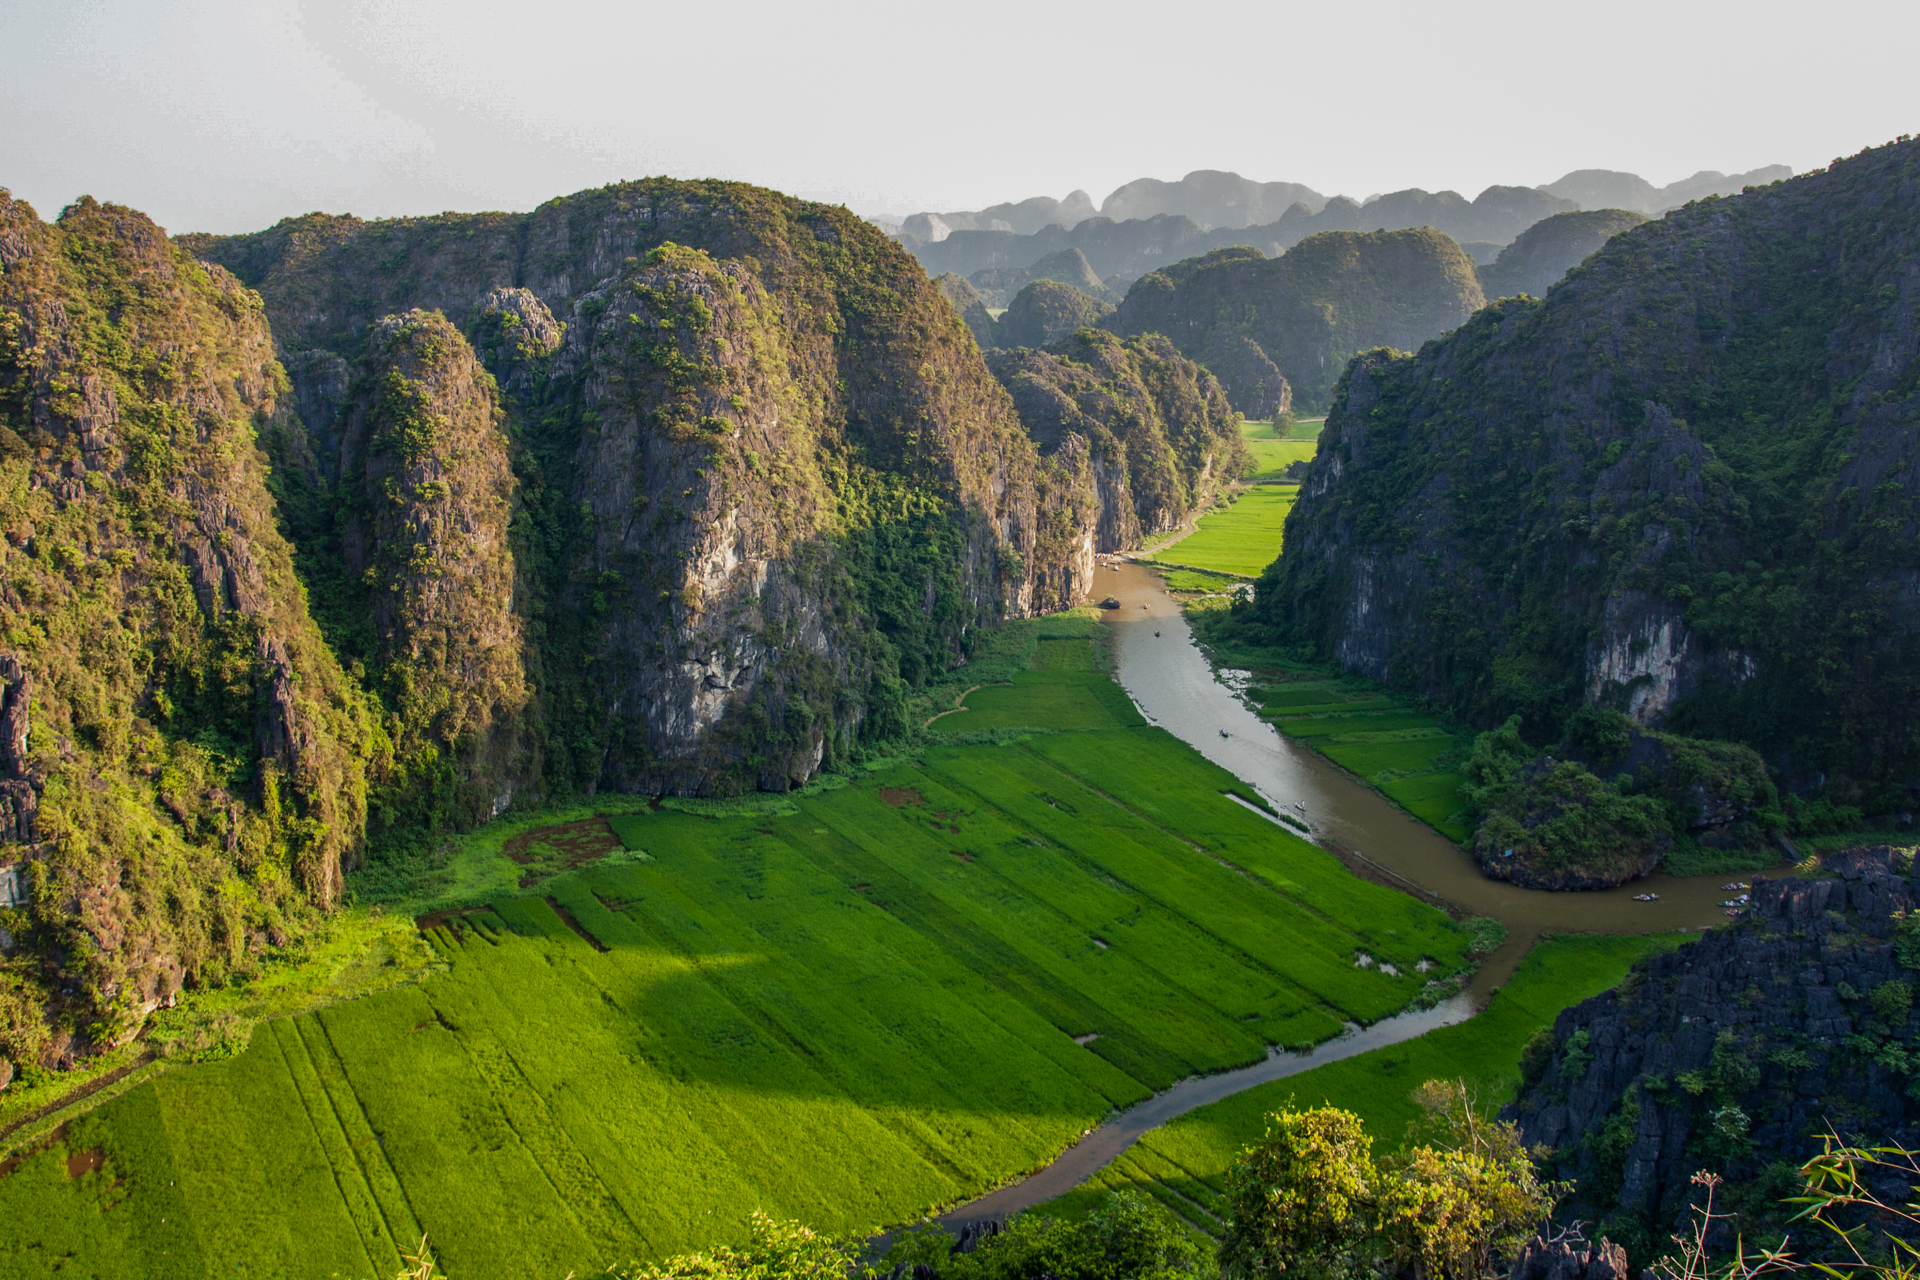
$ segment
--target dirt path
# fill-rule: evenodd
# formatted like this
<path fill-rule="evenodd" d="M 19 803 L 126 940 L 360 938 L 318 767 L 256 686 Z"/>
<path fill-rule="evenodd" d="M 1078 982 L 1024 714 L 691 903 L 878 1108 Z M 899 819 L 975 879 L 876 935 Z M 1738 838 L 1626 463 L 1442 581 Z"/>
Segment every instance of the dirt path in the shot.
<path fill-rule="evenodd" d="M 954 701 L 955 705 L 951 709 L 938 713 L 927 720 L 922 728 L 930 727 L 936 720 L 966 709 L 963 705 L 965 698 L 986 685 L 975 685 L 958 694 Z"/>

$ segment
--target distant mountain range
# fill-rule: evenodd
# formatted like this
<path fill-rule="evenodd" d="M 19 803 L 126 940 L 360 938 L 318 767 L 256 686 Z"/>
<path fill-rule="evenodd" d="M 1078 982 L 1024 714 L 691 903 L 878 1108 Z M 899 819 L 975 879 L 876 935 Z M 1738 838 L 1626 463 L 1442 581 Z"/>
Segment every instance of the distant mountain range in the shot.
<path fill-rule="evenodd" d="M 996 231 L 1030 236 L 1053 224 L 1068 230 L 1097 215 L 1119 222 L 1147 219 L 1163 214 L 1189 217 L 1201 230 L 1253 227 L 1279 221 L 1298 203 L 1310 214 L 1320 214 L 1330 200 L 1302 183 L 1256 182 L 1231 172 L 1198 169 L 1175 182 L 1143 177 L 1119 186 L 1096 210 L 1088 192 L 1077 189 L 1061 200 L 1040 196 L 979 210 L 915 213 L 896 224 L 890 219 L 873 219 L 886 230 L 905 239 L 939 243 L 954 231 Z M 1732 195 L 1750 185 L 1762 185 L 1793 176 L 1789 166 L 1773 165 L 1734 175 L 1708 170 L 1660 188 L 1635 174 L 1600 169 L 1578 170 L 1537 188 L 1491 187 L 1470 203 L 1477 207 L 1497 192 L 1537 191 L 1570 203 L 1546 212 L 1604 208 L 1626 209 L 1653 216 L 1709 195 Z M 1469 203 L 1457 193 L 1410 189 L 1355 202 L 1345 197 L 1331 198 L 1365 210 L 1385 201 L 1386 211 L 1429 202 L 1449 208 Z M 1530 221 L 1499 238 L 1498 243 L 1510 242 Z"/>
<path fill-rule="evenodd" d="M 922 212 L 897 223 L 875 220 L 920 259 L 932 276 L 953 272 L 970 278 L 987 269 L 1025 270 L 1049 255 L 1077 248 L 1103 282 L 1118 292 L 1146 272 L 1222 247 L 1250 245 L 1273 257 L 1319 231 L 1388 231 L 1430 226 L 1456 239 L 1477 263 L 1488 264 L 1526 229 L 1553 215 L 1583 210 L 1616 209 L 1653 216 L 1705 196 L 1731 194 L 1792 176 L 1788 166 L 1776 165 L 1732 175 L 1707 170 L 1660 188 L 1634 174 L 1603 170 L 1577 170 L 1544 187 L 1492 186 L 1470 201 L 1456 192 L 1410 189 L 1374 196 L 1362 203 L 1343 196 L 1325 197 L 1298 183 L 1261 183 L 1222 171 L 1197 170 L 1175 183 L 1141 178 L 1110 193 L 1097 212 L 1087 192 L 1074 191 L 1061 201 L 1042 196 L 976 211 Z"/>

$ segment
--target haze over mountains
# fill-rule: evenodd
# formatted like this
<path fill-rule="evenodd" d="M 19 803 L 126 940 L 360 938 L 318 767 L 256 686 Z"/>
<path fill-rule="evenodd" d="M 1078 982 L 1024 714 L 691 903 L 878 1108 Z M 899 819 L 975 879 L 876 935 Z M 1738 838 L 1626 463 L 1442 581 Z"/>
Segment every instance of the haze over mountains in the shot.
<path fill-rule="evenodd" d="M 1345 196 L 1326 197 L 1298 183 L 1253 181 L 1232 173 L 1201 169 L 1176 182 L 1140 178 L 1113 191 L 1096 211 L 1086 191 L 1073 191 L 1062 201 L 1040 196 L 975 211 L 924 212 L 881 226 L 917 255 L 933 277 L 950 272 L 973 278 L 982 271 L 1017 271 L 1063 251 L 1078 250 L 1109 289 L 1118 292 L 1149 271 L 1220 248 L 1248 245 L 1274 257 L 1310 236 L 1325 231 L 1390 231 L 1429 226 L 1455 239 L 1479 265 L 1488 265 L 1525 230 L 1557 214 L 1613 208 L 1653 217 L 1705 196 L 1733 194 L 1792 176 L 1788 166 L 1772 165 L 1736 175 L 1707 170 L 1660 188 L 1633 174 L 1604 170 L 1577 170 L 1544 187 L 1491 186 L 1470 200 L 1453 191 L 1428 192 L 1414 187 L 1357 201 Z"/>
<path fill-rule="evenodd" d="M 899 234 L 935 243 L 960 230 L 1000 231 L 1029 236 L 1054 223 L 1068 229 L 1095 215 L 1121 221 L 1145 219 L 1164 214 L 1190 217 L 1203 231 L 1224 227 L 1249 227 L 1280 220 L 1297 202 L 1318 215 L 1331 200 L 1302 183 L 1253 181 L 1233 172 L 1197 170 L 1174 182 L 1144 177 L 1119 186 L 1096 210 L 1087 191 L 1077 189 L 1061 200 L 1040 196 L 974 211 L 924 212 L 913 214 L 898 225 Z M 1623 208 L 1652 216 L 1709 195 L 1734 195 L 1748 185 L 1761 185 L 1792 176 L 1789 166 L 1771 165 L 1735 175 L 1707 169 L 1660 188 L 1633 173 L 1599 169 L 1577 170 L 1536 188 L 1491 187 L 1479 199 L 1494 191 L 1536 190 L 1586 209 Z M 1334 196 L 1366 209 L 1386 200 L 1385 208 L 1398 208 L 1430 194 L 1411 189 L 1352 203 L 1348 197 Z M 1428 198 L 1439 201 L 1460 200 L 1456 192 L 1442 192 Z"/>

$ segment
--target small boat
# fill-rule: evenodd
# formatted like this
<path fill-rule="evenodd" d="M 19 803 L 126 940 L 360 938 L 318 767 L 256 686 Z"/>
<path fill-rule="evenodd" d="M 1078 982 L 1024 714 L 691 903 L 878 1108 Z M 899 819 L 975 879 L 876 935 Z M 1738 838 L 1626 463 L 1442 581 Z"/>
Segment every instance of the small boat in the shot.
<path fill-rule="evenodd" d="M 1302 802 L 1294 802 L 1294 809 L 1304 814 L 1306 811 L 1306 805 Z"/>
<path fill-rule="evenodd" d="M 1230 736 L 1225 729 L 1219 729 L 1219 736 L 1224 739 Z"/>
<path fill-rule="evenodd" d="M 1654 893 L 1643 893 L 1634 897 L 1633 901 L 1644 902 L 1656 902 L 1660 900 L 1658 895 Z"/>

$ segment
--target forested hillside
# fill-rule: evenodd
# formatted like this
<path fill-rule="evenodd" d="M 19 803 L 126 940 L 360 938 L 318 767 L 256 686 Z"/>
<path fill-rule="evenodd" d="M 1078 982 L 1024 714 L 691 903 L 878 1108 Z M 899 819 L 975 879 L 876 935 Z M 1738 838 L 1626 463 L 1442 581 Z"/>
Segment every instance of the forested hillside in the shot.
<path fill-rule="evenodd" d="M 1569 707 L 1590 699 L 1683 734 L 1750 743 L 1792 788 L 1885 814 L 1909 810 L 1920 763 L 1911 714 L 1920 680 L 1920 472 L 1915 449 L 1920 400 L 1920 145 L 1904 140 L 1743 196 L 1703 201 L 1616 236 L 1542 301 L 1505 300 L 1414 355 L 1368 353 L 1342 376 L 1321 445 L 1287 529 L 1285 553 L 1261 581 L 1252 620 L 1274 635 L 1419 692 L 1485 724 L 1519 712 L 1536 741 L 1550 741 Z"/>
<path fill-rule="evenodd" d="M 1429 229 L 1379 233 L 1338 232 L 1313 236 L 1275 260 L 1250 247 L 1223 249 L 1152 273 L 1137 282 L 1105 326 L 1124 336 L 1166 334 L 1184 354 L 1203 363 L 1221 379 L 1238 410 L 1250 417 L 1264 418 L 1298 403 L 1302 408 L 1324 405 L 1349 357 L 1378 346 L 1411 349 L 1466 320 L 1484 301 L 1472 261 L 1450 237 Z"/>
<path fill-rule="evenodd" d="M 1137 547 L 1143 537 L 1177 528 L 1245 469 L 1247 454 L 1235 414 L 1218 380 L 1159 336 L 1124 341 L 1100 330 L 1083 328 L 1047 348 L 994 351 L 988 365 L 1012 395 L 1023 422 L 1045 453 L 1087 451 L 1090 505 L 1100 513 L 1093 547 L 1102 554 Z"/>
<path fill-rule="evenodd" d="M 0 1060 L 53 1065 L 123 1041 L 183 987 L 245 974 L 342 894 L 342 874 L 361 849 L 369 793 L 392 769 L 392 748 L 359 686 L 346 676 L 308 611 L 254 441 L 257 424 L 285 421 L 292 409 L 259 298 L 219 267 L 199 264 L 139 213 L 82 199 L 51 225 L 0 190 L 0 667 L 7 731 L 0 743 L 0 865 L 18 865 L 27 899 L 0 912 Z"/>

